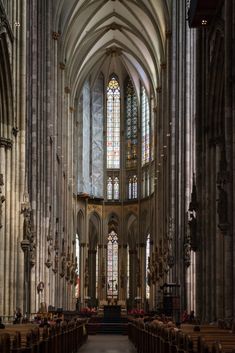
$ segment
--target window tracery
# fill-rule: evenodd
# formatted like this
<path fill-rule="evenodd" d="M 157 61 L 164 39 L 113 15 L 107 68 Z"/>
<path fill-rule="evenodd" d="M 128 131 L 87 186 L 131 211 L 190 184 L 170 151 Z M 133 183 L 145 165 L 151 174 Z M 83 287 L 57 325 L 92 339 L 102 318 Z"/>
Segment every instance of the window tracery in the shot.
<path fill-rule="evenodd" d="M 108 237 L 107 252 L 107 297 L 110 298 L 117 298 L 118 292 L 118 238 L 117 233 L 113 230 L 109 233 Z"/>
<path fill-rule="evenodd" d="M 108 84 L 107 89 L 107 169 L 120 169 L 120 88 L 119 83 L 116 76 L 112 75 L 111 79 Z"/>

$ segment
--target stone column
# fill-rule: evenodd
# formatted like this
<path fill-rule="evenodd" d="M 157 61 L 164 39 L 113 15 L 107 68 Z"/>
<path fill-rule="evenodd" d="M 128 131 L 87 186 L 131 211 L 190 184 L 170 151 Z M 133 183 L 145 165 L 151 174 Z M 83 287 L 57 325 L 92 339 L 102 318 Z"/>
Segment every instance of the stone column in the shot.
<path fill-rule="evenodd" d="M 90 297 L 90 302 L 92 303 L 92 307 L 94 305 L 94 301 L 96 297 L 96 255 L 97 251 L 92 249 L 89 249 L 88 252 L 88 266 L 89 276 L 88 293 L 88 297 Z"/>
<path fill-rule="evenodd" d="M 226 152 L 228 175 L 230 175 L 227 181 L 226 187 L 227 197 L 227 205 L 226 205 L 228 212 L 227 216 L 228 218 L 228 230 L 225 235 L 224 244 L 224 267 L 225 285 L 224 289 L 225 307 L 225 317 L 230 318 L 233 316 L 233 304 L 235 300 L 233 298 L 233 285 L 232 287 L 233 279 L 233 259 L 232 248 L 233 242 L 232 238 L 233 234 L 233 216 L 232 212 L 233 208 L 233 192 L 231 176 L 232 176 L 233 160 L 233 116 L 234 112 L 233 89 L 234 84 L 232 80 L 234 70 L 233 43 L 234 24 L 233 20 L 234 4 L 232 0 L 226 0 L 225 3 L 225 138 Z"/>

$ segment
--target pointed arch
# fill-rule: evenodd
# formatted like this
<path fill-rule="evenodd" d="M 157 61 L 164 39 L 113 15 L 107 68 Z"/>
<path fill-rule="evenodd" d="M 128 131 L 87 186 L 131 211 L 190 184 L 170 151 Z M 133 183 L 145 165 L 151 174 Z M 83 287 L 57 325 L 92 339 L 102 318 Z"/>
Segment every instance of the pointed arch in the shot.
<path fill-rule="evenodd" d="M 80 240 L 80 242 L 84 242 L 85 240 L 85 232 L 84 225 L 85 227 L 84 219 L 85 221 L 84 213 L 82 209 L 80 209 L 77 214 L 77 224 L 76 231 L 78 235 L 78 237 Z"/>
<path fill-rule="evenodd" d="M 0 98 L 0 136 L 6 139 L 11 139 L 12 135 L 12 129 L 14 124 L 13 121 L 13 97 L 12 80 L 12 76 L 7 38 L 7 33 L 3 30 L 0 34 L 0 93 L 1 91 Z"/>
<path fill-rule="evenodd" d="M 101 220 L 99 214 L 96 212 L 92 212 L 89 217 L 89 230 L 88 234 L 89 238 L 89 249 L 92 250 L 92 249 L 95 250 L 99 241 L 101 232 Z"/>

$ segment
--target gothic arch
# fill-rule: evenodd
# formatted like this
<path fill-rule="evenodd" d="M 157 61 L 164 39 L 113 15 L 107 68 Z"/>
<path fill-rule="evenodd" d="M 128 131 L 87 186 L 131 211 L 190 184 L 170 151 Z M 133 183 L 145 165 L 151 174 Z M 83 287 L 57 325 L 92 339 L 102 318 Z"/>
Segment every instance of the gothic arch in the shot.
<path fill-rule="evenodd" d="M 84 221 L 84 214 L 83 210 L 82 211 L 81 208 L 77 214 L 77 224 L 76 231 L 81 242 L 85 242 L 85 237 L 84 224 L 85 226 Z"/>
<path fill-rule="evenodd" d="M 12 113 L 13 105 L 12 79 L 9 53 L 7 39 L 7 33 L 3 30 L 0 34 L 0 93 L 1 91 L 0 100 L 0 137 L 3 137 L 9 139 L 12 137 L 13 119 L 13 111 Z"/>
<path fill-rule="evenodd" d="M 146 209 L 142 211 L 140 219 L 140 242 L 146 243 L 147 235 L 148 235 L 150 231 L 150 224 L 149 213 Z"/>
<path fill-rule="evenodd" d="M 129 248 L 133 250 L 134 249 L 136 248 L 136 241 L 137 237 L 138 225 L 137 217 L 135 214 L 131 213 L 129 213 L 126 218 L 126 223 L 125 221 L 126 226 L 127 242 L 129 246 Z"/>
<path fill-rule="evenodd" d="M 92 212 L 90 216 L 89 217 L 89 229 L 88 233 L 89 241 L 89 249 L 91 250 L 95 250 L 99 241 L 101 232 L 101 221 L 100 217 L 96 212 Z"/>

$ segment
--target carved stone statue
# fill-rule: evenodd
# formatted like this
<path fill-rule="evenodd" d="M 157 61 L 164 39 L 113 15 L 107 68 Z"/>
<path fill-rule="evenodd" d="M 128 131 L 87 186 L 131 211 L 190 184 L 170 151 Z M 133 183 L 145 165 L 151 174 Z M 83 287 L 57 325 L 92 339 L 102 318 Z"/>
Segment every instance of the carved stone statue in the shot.
<path fill-rule="evenodd" d="M 61 269 L 60 276 L 61 278 L 64 277 L 66 269 L 66 260 L 64 256 L 62 258 L 61 265 Z"/>
<path fill-rule="evenodd" d="M 191 247 L 189 242 L 186 242 L 184 245 L 184 262 L 187 268 L 188 266 L 189 268 L 191 261 Z"/>
<path fill-rule="evenodd" d="M 23 231 L 23 239 L 31 240 L 31 212 L 29 208 L 25 208 L 23 212 L 24 216 Z"/>
<path fill-rule="evenodd" d="M 36 262 L 36 247 L 35 243 L 31 243 L 30 254 L 30 264 L 32 268 L 35 264 Z"/>
<path fill-rule="evenodd" d="M 52 264 L 51 257 L 52 244 L 51 242 L 53 241 L 50 241 L 48 245 L 48 256 L 47 260 L 45 264 L 48 268 L 50 268 Z"/>

